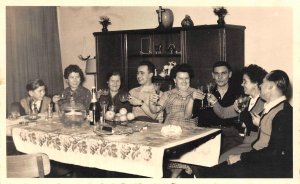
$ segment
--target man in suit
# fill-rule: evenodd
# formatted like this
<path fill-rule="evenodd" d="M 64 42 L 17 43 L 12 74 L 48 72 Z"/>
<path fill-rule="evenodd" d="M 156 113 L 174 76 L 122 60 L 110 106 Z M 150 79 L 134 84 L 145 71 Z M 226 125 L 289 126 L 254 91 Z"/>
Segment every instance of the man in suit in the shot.
<path fill-rule="evenodd" d="M 201 177 L 220 177 L 224 178 L 231 177 L 235 178 L 246 177 L 263 177 L 267 178 L 272 177 L 282 177 L 280 178 L 292 177 L 292 166 L 293 156 L 292 141 L 293 133 L 292 129 L 293 125 L 293 111 L 291 106 L 287 101 L 286 96 L 289 85 L 289 79 L 286 73 L 280 70 L 275 70 L 266 75 L 261 86 L 261 97 L 266 101 L 263 114 L 260 118 L 257 114 L 253 114 L 254 121 L 258 119 L 260 120 L 259 133 L 257 140 L 253 143 L 252 148 L 253 148 L 250 152 L 246 152 L 239 155 L 230 155 L 227 161 L 208 169 L 200 171 L 198 167 L 191 166 L 196 176 Z"/>

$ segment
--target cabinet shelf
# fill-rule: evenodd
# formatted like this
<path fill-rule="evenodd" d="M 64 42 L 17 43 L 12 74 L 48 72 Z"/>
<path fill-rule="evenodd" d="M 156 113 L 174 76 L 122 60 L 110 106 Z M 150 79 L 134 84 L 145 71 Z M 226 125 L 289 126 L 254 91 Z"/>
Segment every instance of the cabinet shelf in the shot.
<path fill-rule="evenodd" d="M 174 54 L 131 54 L 127 56 L 129 57 L 181 57 L 181 53 L 178 53 Z"/>

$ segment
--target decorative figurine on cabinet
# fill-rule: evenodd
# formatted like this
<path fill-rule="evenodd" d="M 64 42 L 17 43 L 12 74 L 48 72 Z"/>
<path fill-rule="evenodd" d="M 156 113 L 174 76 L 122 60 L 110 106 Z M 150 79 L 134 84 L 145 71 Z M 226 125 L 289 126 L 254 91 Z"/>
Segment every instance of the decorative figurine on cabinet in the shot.
<path fill-rule="evenodd" d="M 185 15 L 185 17 L 182 21 L 181 24 L 183 28 L 191 27 L 195 26 L 194 25 L 193 21 L 192 21 L 190 16 L 189 15 Z"/>
<path fill-rule="evenodd" d="M 155 54 L 161 54 L 162 52 L 162 44 L 159 44 L 154 46 L 155 48 Z"/>
<path fill-rule="evenodd" d="M 176 54 L 176 48 L 174 44 L 169 44 L 168 48 L 167 49 L 168 53 L 171 54 Z"/>

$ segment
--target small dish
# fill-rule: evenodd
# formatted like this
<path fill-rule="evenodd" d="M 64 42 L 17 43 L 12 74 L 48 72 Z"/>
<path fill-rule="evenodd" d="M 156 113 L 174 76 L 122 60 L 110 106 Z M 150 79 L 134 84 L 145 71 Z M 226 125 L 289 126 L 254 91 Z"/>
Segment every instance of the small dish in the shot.
<path fill-rule="evenodd" d="M 36 120 L 41 118 L 41 116 L 32 117 L 28 115 L 29 116 L 25 116 L 24 119 L 29 120 Z"/>

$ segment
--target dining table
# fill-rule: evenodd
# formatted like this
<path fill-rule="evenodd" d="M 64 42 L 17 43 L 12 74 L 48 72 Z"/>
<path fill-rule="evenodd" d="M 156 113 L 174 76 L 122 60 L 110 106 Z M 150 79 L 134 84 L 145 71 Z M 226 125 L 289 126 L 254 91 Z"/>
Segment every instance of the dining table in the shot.
<path fill-rule="evenodd" d="M 23 116 L 13 120 L 7 118 L 6 125 L 6 135 L 12 137 L 17 150 L 27 154 L 40 152 L 48 155 L 51 160 L 74 165 L 137 175 L 155 178 L 160 178 L 164 176 L 164 164 L 170 161 L 210 167 L 216 165 L 219 159 L 221 138 L 221 131 L 216 128 L 192 127 L 182 127 L 182 132 L 180 135 L 166 136 L 161 133 L 161 128 L 167 125 L 159 123 L 154 123 L 143 121 L 131 121 L 124 125 L 120 124 L 113 126 L 113 131 L 104 131 L 99 129 L 99 126 L 90 126 L 87 120 L 80 126 L 66 126 L 62 121 L 60 117 L 55 115 L 51 118 L 47 118 L 40 115 L 38 120 L 33 121 Z"/>

